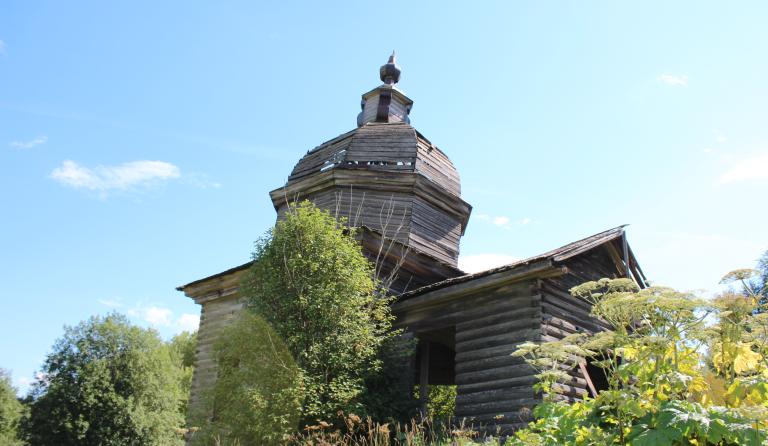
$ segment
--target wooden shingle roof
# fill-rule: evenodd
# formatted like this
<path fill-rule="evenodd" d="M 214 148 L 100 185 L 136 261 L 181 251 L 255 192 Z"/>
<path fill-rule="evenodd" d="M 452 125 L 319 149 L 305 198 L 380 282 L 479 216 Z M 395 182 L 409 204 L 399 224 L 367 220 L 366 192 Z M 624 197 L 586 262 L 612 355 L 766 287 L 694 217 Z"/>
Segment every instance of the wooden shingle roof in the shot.
<path fill-rule="evenodd" d="M 573 242 L 547 252 L 502 266 L 479 272 L 455 277 L 431 284 L 402 294 L 399 299 L 406 299 L 434 290 L 492 275 L 498 273 L 516 270 L 543 261 L 549 261 L 555 264 L 588 251 L 606 243 L 623 237 L 625 233 L 624 229 L 626 225 L 622 225 Z M 637 274 L 645 282 L 645 278 L 630 249 L 628 254 L 631 258 L 632 267 L 637 270 Z"/>
<path fill-rule="evenodd" d="M 362 169 L 377 171 L 420 173 L 455 196 L 460 196 L 460 180 L 458 172 L 446 155 L 410 125 L 404 122 L 381 123 L 369 122 L 358 128 L 332 139 L 309 151 L 295 166 L 288 179 L 289 184 L 316 173 L 332 169 Z"/>

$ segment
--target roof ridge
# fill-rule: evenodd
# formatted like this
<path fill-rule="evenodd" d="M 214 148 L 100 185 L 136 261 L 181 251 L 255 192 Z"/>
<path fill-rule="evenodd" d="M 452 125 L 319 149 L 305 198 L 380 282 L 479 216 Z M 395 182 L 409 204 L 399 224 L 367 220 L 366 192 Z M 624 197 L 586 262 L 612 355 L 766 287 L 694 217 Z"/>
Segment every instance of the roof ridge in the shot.
<path fill-rule="evenodd" d="M 591 249 L 613 239 L 623 232 L 623 228 L 629 225 L 625 224 L 606 230 L 602 231 L 567 244 L 546 252 L 497 267 L 474 273 L 470 273 L 430 284 L 402 294 L 401 297 L 408 298 L 424 292 L 450 285 L 464 282 L 498 273 L 507 271 L 542 260 L 549 259 L 555 261 L 561 261 L 570 258 L 569 254 L 574 252 L 576 256 L 584 251 L 576 249 L 590 245 L 586 241 L 601 241 L 594 246 L 588 248 L 587 250 Z M 612 234 L 615 236 L 607 237 Z"/>

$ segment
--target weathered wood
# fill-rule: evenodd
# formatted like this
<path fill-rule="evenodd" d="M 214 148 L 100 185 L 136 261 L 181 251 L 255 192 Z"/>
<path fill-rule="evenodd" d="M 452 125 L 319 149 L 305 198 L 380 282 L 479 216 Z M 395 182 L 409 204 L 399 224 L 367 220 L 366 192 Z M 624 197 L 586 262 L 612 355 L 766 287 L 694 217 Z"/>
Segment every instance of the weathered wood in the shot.
<path fill-rule="evenodd" d="M 457 352 L 455 357 L 457 362 L 465 362 L 511 354 L 517 349 L 519 343 L 514 343 L 510 344 L 506 344 L 499 346 L 471 350 L 459 352 Z"/>
<path fill-rule="evenodd" d="M 494 335 L 468 341 L 456 342 L 456 351 L 460 352 L 482 348 L 491 347 L 510 344 L 530 339 L 533 334 L 538 332 L 540 328 L 532 328 L 526 329 L 522 329 L 511 332 Z"/>
<path fill-rule="evenodd" d="M 539 326 L 540 320 L 539 308 L 524 308 L 516 310 L 505 312 L 507 314 L 513 314 L 513 316 L 505 321 L 493 324 L 475 325 L 479 328 L 469 329 L 463 329 L 456 333 L 456 341 L 468 341 L 480 338 L 497 333 L 501 333 L 516 330 L 520 328 Z"/>
<path fill-rule="evenodd" d="M 455 366 L 456 373 L 463 373 L 480 370 L 485 370 L 490 368 L 494 368 L 511 365 L 523 364 L 524 360 L 521 358 L 512 356 L 511 354 L 503 354 L 505 355 L 496 356 L 488 358 L 471 361 L 465 361 L 457 362 Z"/>
<path fill-rule="evenodd" d="M 512 378 L 499 379 L 493 380 L 483 381 L 475 383 L 465 383 L 457 387 L 457 394 L 468 394 L 479 391 L 504 389 L 506 388 L 526 386 L 532 386 L 537 381 L 533 374 L 524 374 L 524 375 Z"/>
<path fill-rule="evenodd" d="M 592 381 L 587 369 L 585 361 L 579 361 L 579 368 L 590 392 L 593 397 L 597 397 L 598 393 Z"/>
<path fill-rule="evenodd" d="M 486 414 L 491 415 L 500 411 L 512 411 L 531 403 L 534 401 L 532 389 L 525 389 L 518 398 L 505 399 L 501 399 L 488 402 L 472 404 L 463 404 L 457 406 L 456 417 L 470 416 L 477 420 L 479 416 Z"/>
<path fill-rule="evenodd" d="M 429 374 L 430 342 L 421 342 L 420 349 L 419 374 L 419 394 L 421 415 L 425 417 L 427 414 L 427 410 L 429 390 L 429 385 L 428 380 Z"/>
<path fill-rule="evenodd" d="M 434 327 L 449 326 L 478 317 L 483 317 L 498 312 L 511 311 L 523 305 L 529 308 L 532 296 L 510 297 L 494 293 L 485 296 L 469 297 L 465 300 L 448 303 L 444 309 L 429 307 L 417 311 L 407 312 L 396 311 L 398 318 L 397 325 L 417 329 L 426 326 Z"/>
<path fill-rule="evenodd" d="M 473 404 L 480 404 L 484 403 L 532 397 L 533 393 L 531 386 L 523 386 L 521 387 L 507 387 L 503 389 L 497 389 L 458 394 L 456 398 L 456 404 L 462 406 L 464 411 L 468 411 L 467 406 Z"/>
<path fill-rule="evenodd" d="M 461 373 L 457 373 L 456 378 L 457 385 L 461 386 L 465 384 L 472 384 L 527 376 L 532 376 L 535 372 L 529 365 L 525 364 L 516 365 L 500 367 L 489 369 Z"/>

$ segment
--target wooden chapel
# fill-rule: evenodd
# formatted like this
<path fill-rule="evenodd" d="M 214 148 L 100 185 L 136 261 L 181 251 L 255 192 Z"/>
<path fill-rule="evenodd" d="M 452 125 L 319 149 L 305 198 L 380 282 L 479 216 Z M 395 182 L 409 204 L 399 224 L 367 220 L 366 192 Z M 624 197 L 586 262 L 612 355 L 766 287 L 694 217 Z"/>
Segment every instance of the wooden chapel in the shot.
<path fill-rule="evenodd" d="M 528 421 L 528 412 L 541 398 L 533 391 L 534 373 L 521 359 L 510 355 L 522 341 L 554 341 L 571 333 L 601 331 L 601 323 L 589 316 L 590 305 L 569 295 L 568 289 L 582 282 L 607 277 L 630 277 L 643 287 L 648 283 L 630 248 L 623 227 L 610 229 L 542 254 L 501 267 L 469 275 L 458 269 L 459 243 L 469 220 L 472 207 L 461 198 L 460 176 L 448 157 L 410 124 L 409 115 L 414 102 L 397 88 L 400 72 L 393 54 L 379 72 L 382 84 L 363 95 L 356 128 L 315 147 L 298 161 L 284 186 L 269 192 L 279 219 L 290 201 L 307 199 L 348 219 L 359 231 L 364 253 L 371 257 L 380 256 L 384 245 L 391 268 L 400 267 L 390 289 L 397 299 L 392 308 L 399 328 L 418 340 L 413 376 L 415 384 L 453 384 L 457 385 L 456 416 L 507 433 Z M 241 274 L 249 268 L 249 262 L 177 288 L 202 307 L 190 406 L 200 403 L 201 392 L 214 383 L 217 375 L 211 349 L 219 331 L 242 307 L 239 285 Z M 594 392 L 599 384 L 584 364 L 570 373 L 570 380 L 560 387 L 564 398 L 577 398 Z"/>

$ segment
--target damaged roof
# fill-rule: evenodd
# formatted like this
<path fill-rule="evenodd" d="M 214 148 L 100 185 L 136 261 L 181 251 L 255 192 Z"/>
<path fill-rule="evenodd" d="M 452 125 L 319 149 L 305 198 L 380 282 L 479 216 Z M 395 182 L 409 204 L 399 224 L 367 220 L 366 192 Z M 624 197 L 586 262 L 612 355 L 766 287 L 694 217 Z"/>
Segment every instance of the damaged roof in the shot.
<path fill-rule="evenodd" d="M 402 294 L 400 298 L 405 299 L 433 290 L 469 281 L 494 274 L 509 271 L 544 260 L 550 260 L 555 263 L 563 261 L 592 249 L 605 243 L 624 236 L 624 228 L 628 225 L 622 225 L 573 242 L 547 252 L 502 266 L 471 274 L 467 274 L 437 282 Z M 633 259 L 631 263 L 634 263 L 642 278 L 642 273 L 634 260 L 634 256 L 630 253 Z"/>

